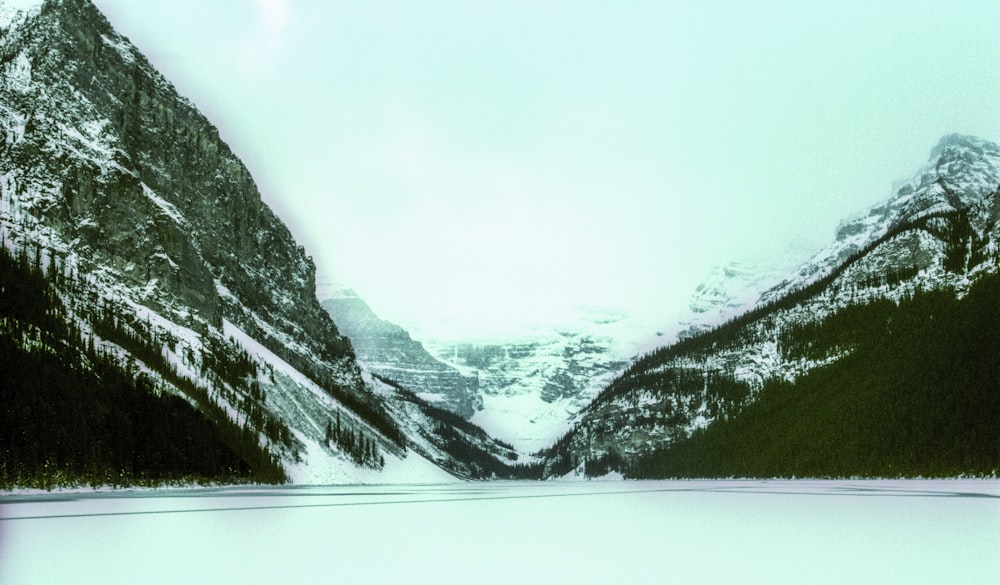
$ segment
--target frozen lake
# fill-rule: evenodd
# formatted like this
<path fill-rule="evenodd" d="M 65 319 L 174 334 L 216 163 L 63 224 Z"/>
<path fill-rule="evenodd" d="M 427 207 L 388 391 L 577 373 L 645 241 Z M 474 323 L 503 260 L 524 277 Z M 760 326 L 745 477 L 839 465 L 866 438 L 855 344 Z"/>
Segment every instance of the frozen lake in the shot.
<path fill-rule="evenodd" d="M 3 496 L 0 500 L 0 584 L 111 583 L 615 583 L 995 583 L 1000 571 L 1000 481 L 947 481 L 744 481 L 473 483 L 434 485 L 192 489 Z"/>

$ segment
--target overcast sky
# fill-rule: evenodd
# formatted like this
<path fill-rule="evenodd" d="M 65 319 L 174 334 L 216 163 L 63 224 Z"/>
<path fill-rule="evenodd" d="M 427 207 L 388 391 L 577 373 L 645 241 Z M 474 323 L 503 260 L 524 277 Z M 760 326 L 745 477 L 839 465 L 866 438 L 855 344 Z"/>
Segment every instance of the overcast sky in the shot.
<path fill-rule="evenodd" d="M 378 313 L 425 338 L 499 335 L 578 305 L 616 306 L 649 315 L 675 314 L 713 265 L 738 258 L 780 256 L 793 240 L 817 247 L 831 240 L 839 220 L 888 196 L 892 182 L 917 170 L 941 135 L 956 131 L 1000 140 L 1000 2 L 887 2 L 431 0 L 95 0 L 118 30 L 130 38 L 172 82 L 208 116 L 255 176 L 263 195 L 315 260 L 322 277 L 333 277 L 359 291 Z"/>

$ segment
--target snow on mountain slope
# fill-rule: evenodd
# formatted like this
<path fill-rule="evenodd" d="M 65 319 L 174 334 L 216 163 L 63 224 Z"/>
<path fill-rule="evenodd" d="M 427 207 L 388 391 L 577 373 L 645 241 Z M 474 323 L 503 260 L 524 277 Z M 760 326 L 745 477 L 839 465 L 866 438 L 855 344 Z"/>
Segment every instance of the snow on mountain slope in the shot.
<path fill-rule="evenodd" d="M 551 445 L 554 440 L 571 429 L 579 412 L 637 356 L 714 327 L 753 307 L 763 291 L 781 281 L 803 256 L 803 249 L 791 246 L 784 254 L 765 263 L 741 261 L 715 267 L 691 295 L 688 308 L 678 316 L 642 317 L 611 309 L 579 309 L 576 320 L 545 330 L 536 330 L 518 340 L 487 342 L 424 341 L 424 345 L 440 360 L 477 380 L 484 405 L 470 419 L 491 434 L 512 444 L 522 453 L 534 453 Z"/>
<path fill-rule="evenodd" d="M 762 261 L 733 261 L 724 265 L 715 266 L 704 280 L 693 291 L 687 309 L 677 320 L 677 326 L 668 329 L 656 346 L 663 346 L 714 328 L 757 305 L 760 301 L 761 294 L 780 283 L 793 269 L 798 267 L 804 255 L 804 249 L 800 246 L 791 245 L 782 254 Z"/>
<path fill-rule="evenodd" d="M 231 420 L 255 434 L 297 482 L 370 481 L 384 471 L 391 480 L 442 479 L 440 468 L 405 448 L 406 441 L 355 363 L 353 350 L 315 298 L 315 265 L 262 200 L 248 169 L 231 152 L 215 130 L 87 0 L 49 0 L 43 4 L 0 0 L 0 235 L 6 248 L 38 256 L 66 279 L 58 290 L 79 326 L 134 369 L 150 374 L 161 391 L 180 395 L 202 408 L 217 408 Z M 331 440 L 326 428 L 335 417 L 343 425 L 342 441 Z"/>
<path fill-rule="evenodd" d="M 912 178 L 896 183 L 893 196 L 840 223 L 834 241 L 801 266 L 795 273 L 762 295 L 761 302 L 766 303 L 777 299 L 822 277 L 896 228 L 924 217 L 949 213 L 963 209 L 969 210 L 976 230 L 984 237 L 991 237 L 987 246 L 996 245 L 998 211 L 995 192 L 1000 184 L 1000 148 L 994 143 L 976 137 L 952 134 L 942 138 L 932 150 L 928 162 Z M 926 231 L 916 235 L 920 240 L 907 243 L 896 242 L 881 253 L 883 267 L 907 267 L 933 268 L 935 253 L 927 250 L 927 235 L 933 235 Z"/>
<path fill-rule="evenodd" d="M 759 305 L 710 333 L 695 336 L 644 355 L 608 386 L 573 421 L 573 428 L 549 453 L 547 473 L 560 476 L 575 469 L 582 474 L 586 463 L 619 461 L 658 449 L 736 412 L 753 400 L 767 379 L 795 380 L 805 373 L 844 358 L 851 350 L 847 346 L 823 356 L 789 355 L 782 351 L 782 332 L 818 322 L 849 305 L 879 299 L 897 300 L 913 296 L 916 292 L 939 289 L 962 295 L 980 274 L 996 272 L 1000 237 L 1000 146 L 978 138 L 950 134 L 933 149 L 928 164 L 898 188 L 892 197 L 842 224 L 833 243 L 799 268 L 793 275 L 763 294 Z"/>
<path fill-rule="evenodd" d="M 372 372 L 397 382 L 416 393 L 419 397 L 467 419 L 482 408 L 482 399 L 478 392 L 478 382 L 475 377 L 465 376 L 433 357 L 401 327 L 380 319 L 357 293 L 347 288 L 322 285 L 318 288 L 322 305 L 330 314 L 338 328 L 351 340 L 359 362 Z"/>
<path fill-rule="evenodd" d="M 647 323 L 617 310 L 580 309 L 578 320 L 544 331 L 538 331 L 520 340 L 480 343 L 425 341 L 425 345 L 435 357 L 466 375 L 477 377 L 484 407 L 475 413 L 471 421 L 510 444 L 523 454 L 533 453 L 547 446 L 569 428 L 570 420 L 618 373 L 628 365 L 630 358 L 649 345 L 656 335 Z"/>

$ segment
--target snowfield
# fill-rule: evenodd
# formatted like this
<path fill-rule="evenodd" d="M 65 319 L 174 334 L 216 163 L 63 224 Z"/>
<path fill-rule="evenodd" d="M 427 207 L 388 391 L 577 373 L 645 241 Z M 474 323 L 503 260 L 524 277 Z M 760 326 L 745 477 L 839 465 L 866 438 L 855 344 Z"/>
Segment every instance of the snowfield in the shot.
<path fill-rule="evenodd" d="M 988 583 L 1000 573 L 1000 486 L 997 480 L 946 481 L 745 481 L 488 483 L 272 488 L 226 488 L 12 495 L 0 499 L 0 582 L 5 583 L 364 583 L 781 583 Z"/>

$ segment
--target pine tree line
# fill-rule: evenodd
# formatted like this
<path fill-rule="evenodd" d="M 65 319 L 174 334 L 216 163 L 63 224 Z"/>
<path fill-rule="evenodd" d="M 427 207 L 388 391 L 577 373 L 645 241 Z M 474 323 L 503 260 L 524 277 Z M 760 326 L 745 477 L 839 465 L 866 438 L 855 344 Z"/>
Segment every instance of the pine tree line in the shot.
<path fill-rule="evenodd" d="M 995 251 L 990 255 L 989 240 L 970 226 L 968 210 L 932 212 L 894 227 L 871 244 L 853 255 L 824 277 L 782 298 L 737 317 L 710 331 L 641 357 L 599 395 L 589 407 L 591 421 L 601 419 L 599 412 L 603 405 L 612 403 L 627 410 L 630 423 L 642 429 L 660 423 L 668 427 L 690 423 L 662 403 L 634 408 L 644 395 L 668 394 L 682 403 L 703 391 L 700 382 L 711 372 L 669 364 L 678 357 L 689 357 L 696 362 L 723 348 L 737 348 L 754 340 L 761 332 L 775 330 L 772 312 L 792 307 L 820 293 L 849 268 L 881 245 L 908 231 L 923 230 L 941 240 L 947 248 L 941 265 L 944 269 L 964 273 L 990 260 L 1000 267 L 1000 258 Z M 897 305 L 892 301 L 875 299 L 870 302 L 853 302 L 848 313 L 831 315 L 829 324 L 822 322 L 794 325 L 778 333 L 779 349 L 785 359 L 825 359 L 846 350 L 854 350 L 869 340 L 871 331 L 861 326 L 879 322 L 875 314 Z M 612 463 L 622 463 L 610 445 L 599 445 L 593 455 L 586 455 L 586 430 L 576 427 L 545 452 L 548 462 L 547 475 L 560 475 L 582 466 L 587 474 L 600 474 Z M 746 408 L 752 405 L 760 390 L 734 379 L 731 372 L 718 372 L 719 377 L 705 381 L 706 416 L 722 421 L 740 418 Z M 917 266 L 897 268 L 859 283 L 859 287 L 891 286 L 913 278 L 920 272 Z M 902 302 L 911 303 L 914 297 L 930 293 L 918 288 L 904 296 Z M 636 462 L 627 457 L 620 470 L 644 476 L 630 467 Z M 823 329 L 826 340 L 821 343 L 812 337 Z M 602 430 L 610 437 L 613 428 Z M 603 431 L 594 427 L 598 435 Z"/>
<path fill-rule="evenodd" d="M 285 350 L 283 344 L 276 340 L 268 332 L 250 325 L 250 333 L 260 340 L 293 367 L 307 376 L 331 396 L 401 448 L 406 449 L 406 440 L 398 424 L 391 416 L 378 396 L 367 393 L 361 388 L 346 386 L 338 380 L 331 372 L 328 364 L 318 365 L 293 352 Z M 341 355 L 355 357 L 349 342 L 330 340 L 327 349 L 331 356 Z M 303 339 L 297 340 L 306 343 Z"/>
<path fill-rule="evenodd" d="M 286 476 L 277 456 L 259 445 L 258 430 L 246 421 L 241 427 L 234 424 L 204 389 L 176 373 L 176 368 L 163 357 L 164 343 L 170 343 L 146 326 L 115 314 L 111 304 L 76 305 L 70 314 L 56 286 L 74 290 L 80 285 L 66 275 L 56 256 L 43 267 L 41 250 L 12 252 L 4 247 L 0 252 L 0 364 L 4 410 L 0 448 L 0 486 L 29 485 L 49 487 L 55 482 L 107 484 L 146 483 L 173 480 L 196 480 L 284 482 Z M 106 344 L 96 344 L 96 335 L 122 346 L 200 406 L 199 412 L 179 397 L 161 394 L 152 381 L 108 351 Z M 274 441 L 290 444 L 289 430 L 272 419 L 260 418 L 256 421 Z M 93 328 L 85 334 L 78 323 L 85 318 Z"/>
<path fill-rule="evenodd" d="M 380 451 L 376 439 L 367 435 L 362 428 L 348 421 L 342 422 L 339 409 L 336 413 L 335 422 L 331 420 L 326 423 L 325 441 L 328 447 L 335 445 L 343 452 L 347 453 L 357 465 L 362 465 L 378 469 L 384 468 L 385 462 L 384 457 Z"/>
<path fill-rule="evenodd" d="M 259 367 L 246 351 L 231 341 L 225 342 L 208 333 L 202 336 L 207 351 L 202 352 L 200 374 L 210 384 L 207 389 L 178 373 L 177 366 L 164 355 L 165 348 L 176 350 L 176 339 L 168 332 L 161 331 L 136 316 L 126 305 L 107 298 L 96 298 L 76 308 L 77 313 L 92 325 L 92 335 L 118 345 L 198 403 L 201 408 L 212 413 L 215 420 L 228 419 L 228 414 L 217 402 L 221 400 L 233 407 L 240 419 L 236 422 L 248 436 L 255 433 L 262 433 L 272 445 L 293 448 L 291 433 L 284 423 L 269 413 L 265 407 L 266 395 L 257 378 Z M 191 362 L 196 361 L 193 354 L 186 357 Z"/>
<path fill-rule="evenodd" d="M 848 306 L 822 322 L 788 331 L 783 340 L 783 352 L 806 357 L 823 355 L 849 345 L 851 353 L 831 364 L 811 371 L 792 382 L 771 379 L 738 417 L 721 420 L 681 441 L 629 461 L 620 469 L 632 477 L 849 477 L 853 476 L 892 477 L 977 475 L 994 476 L 1000 469 L 1000 302 L 1000 275 L 981 277 L 962 300 L 948 291 L 925 291 L 897 303 L 886 301 Z"/>
<path fill-rule="evenodd" d="M 968 221 L 968 209 L 930 212 L 892 227 L 886 233 L 853 254 L 824 276 L 782 297 L 737 316 L 707 332 L 680 341 L 672 345 L 652 351 L 640 357 L 595 398 L 595 403 L 610 401 L 628 387 L 626 380 L 663 365 L 680 356 L 705 356 L 723 347 L 744 345 L 753 339 L 754 333 L 747 326 L 776 312 L 794 307 L 821 293 L 848 269 L 885 243 L 909 231 L 921 230 L 943 240 L 950 249 L 968 251 L 968 255 L 962 256 L 962 261 L 944 259 L 945 267 L 961 265 L 973 266 L 972 261 L 985 261 L 985 238 L 975 234 Z M 898 282 L 919 272 L 912 267 L 895 269 L 885 275 L 886 282 Z M 944 221 L 944 228 L 934 226 L 936 221 Z M 958 252 L 951 252 L 956 259 Z"/>

